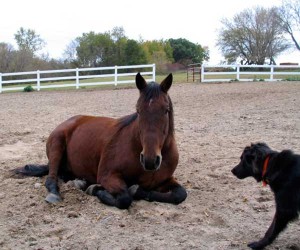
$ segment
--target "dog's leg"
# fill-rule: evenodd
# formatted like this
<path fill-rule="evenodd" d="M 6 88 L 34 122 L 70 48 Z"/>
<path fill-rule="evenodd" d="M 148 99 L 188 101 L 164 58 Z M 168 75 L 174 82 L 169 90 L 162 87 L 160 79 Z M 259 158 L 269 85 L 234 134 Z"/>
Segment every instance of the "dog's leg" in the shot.
<path fill-rule="evenodd" d="M 253 249 L 262 249 L 266 246 L 272 243 L 281 231 L 287 226 L 288 222 L 289 222 L 297 217 L 297 212 L 287 211 L 282 212 L 278 211 L 275 214 L 273 221 L 269 228 L 265 234 L 265 235 L 260 241 L 256 242 L 249 243 L 248 246 Z"/>

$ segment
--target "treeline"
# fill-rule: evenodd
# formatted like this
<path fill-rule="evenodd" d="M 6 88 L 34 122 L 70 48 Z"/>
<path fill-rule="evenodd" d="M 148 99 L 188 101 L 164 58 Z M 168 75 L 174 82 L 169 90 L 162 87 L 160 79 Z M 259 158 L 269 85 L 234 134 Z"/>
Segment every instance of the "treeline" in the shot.
<path fill-rule="evenodd" d="M 191 63 L 201 63 L 205 60 L 209 60 L 209 53 L 208 49 L 198 44 L 193 43 L 184 38 L 163 40 L 157 40 L 147 41 L 130 39 L 126 36 L 123 27 L 116 27 L 109 31 L 102 33 L 97 33 L 93 32 L 85 33 L 71 41 L 67 47 L 61 59 L 55 59 L 51 58 L 46 54 L 39 55 L 38 52 L 45 46 L 45 42 L 34 30 L 21 28 L 15 35 L 15 39 L 18 46 L 16 50 L 11 44 L 0 42 L 0 72 L 16 72 L 36 70 L 82 67 L 101 67 L 119 65 L 127 65 L 150 64 L 155 63 L 158 72 L 162 72 L 172 70 L 172 65 L 175 69 L 174 64 L 184 67 Z"/>

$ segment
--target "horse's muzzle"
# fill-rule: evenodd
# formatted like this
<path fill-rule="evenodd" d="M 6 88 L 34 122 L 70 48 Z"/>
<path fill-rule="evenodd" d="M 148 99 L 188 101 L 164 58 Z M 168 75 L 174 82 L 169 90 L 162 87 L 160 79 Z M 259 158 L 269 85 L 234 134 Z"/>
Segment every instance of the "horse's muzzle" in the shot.
<path fill-rule="evenodd" d="M 159 169 L 162 161 L 162 157 L 161 155 L 157 155 L 157 156 L 153 158 L 144 156 L 144 155 L 142 152 L 140 155 L 140 162 L 145 170 L 148 171 L 154 171 Z"/>

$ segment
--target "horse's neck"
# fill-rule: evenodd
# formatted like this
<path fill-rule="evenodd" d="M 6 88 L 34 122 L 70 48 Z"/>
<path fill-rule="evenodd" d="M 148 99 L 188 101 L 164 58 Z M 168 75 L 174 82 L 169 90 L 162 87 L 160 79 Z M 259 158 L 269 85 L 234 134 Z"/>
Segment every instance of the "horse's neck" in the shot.
<path fill-rule="evenodd" d="M 136 143 L 140 143 L 139 131 L 138 124 L 137 120 L 135 120 L 128 125 L 121 128 L 118 132 L 118 136 L 124 136 L 127 140 L 134 141 Z"/>

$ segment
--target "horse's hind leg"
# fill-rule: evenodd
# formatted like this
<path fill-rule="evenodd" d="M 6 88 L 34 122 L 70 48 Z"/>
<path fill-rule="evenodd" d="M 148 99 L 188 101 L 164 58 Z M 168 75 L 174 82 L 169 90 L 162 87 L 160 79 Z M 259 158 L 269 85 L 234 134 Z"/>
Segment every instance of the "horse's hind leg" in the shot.
<path fill-rule="evenodd" d="M 62 162 L 63 156 L 65 152 L 65 143 L 63 139 L 64 138 L 51 137 L 47 143 L 47 151 L 49 162 L 49 172 L 45 185 L 49 193 L 46 197 L 45 200 L 50 203 L 56 203 L 61 201 L 62 200 L 59 192 L 58 181 L 58 172 Z"/>

